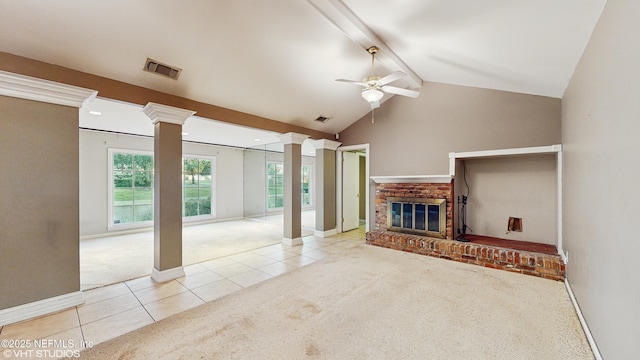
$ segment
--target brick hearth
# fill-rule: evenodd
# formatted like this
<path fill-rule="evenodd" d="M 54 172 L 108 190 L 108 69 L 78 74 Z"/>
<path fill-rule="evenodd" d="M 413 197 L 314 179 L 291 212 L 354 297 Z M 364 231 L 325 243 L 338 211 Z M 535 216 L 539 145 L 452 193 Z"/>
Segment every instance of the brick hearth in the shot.
<path fill-rule="evenodd" d="M 446 259 L 555 280 L 563 281 L 565 277 L 565 265 L 559 255 L 532 252 L 476 243 L 464 243 L 453 240 L 453 180 L 449 183 L 415 183 L 411 182 L 385 183 L 378 183 L 376 187 L 376 208 L 375 230 L 367 233 L 366 240 L 367 244 Z M 392 231 L 387 231 L 387 197 L 420 198 L 446 199 L 446 239 L 442 239 Z"/>
<path fill-rule="evenodd" d="M 451 260 L 498 269 L 555 280 L 563 281 L 565 277 L 565 265 L 559 255 L 553 255 L 521 251 L 480 244 L 464 243 L 453 240 L 426 237 L 387 231 L 374 231 L 366 233 L 366 240 L 367 244 L 373 245 Z"/>

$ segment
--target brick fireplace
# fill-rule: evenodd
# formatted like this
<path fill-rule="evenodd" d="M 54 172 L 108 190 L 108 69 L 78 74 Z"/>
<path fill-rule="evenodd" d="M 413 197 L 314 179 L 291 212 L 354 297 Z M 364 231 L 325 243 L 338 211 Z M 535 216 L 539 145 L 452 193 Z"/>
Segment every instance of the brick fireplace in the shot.
<path fill-rule="evenodd" d="M 454 219 L 453 215 L 454 183 L 452 177 L 442 176 L 425 176 L 381 177 L 371 176 L 376 183 L 375 200 L 375 227 L 365 235 L 367 244 L 399 250 L 498 269 L 562 281 L 565 276 L 565 265 L 560 256 L 556 254 L 547 254 L 473 243 L 462 243 L 454 240 Z"/>
<path fill-rule="evenodd" d="M 420 235 L 419 230 L 415 230 L 416 226 L 415 223 L 417 219 L 416 212 L 416 205 L 413 205 L 411 210 L 414 216 L 411 219 L 412 231 L 406 227 L 403 232 L 403 226 L 407 218 L 403 208 L 410 204 L 425 204 L 426 212 L 425 217 L 427 224 L 430 216 L 428 213 L 431 208 L 436 208 L 438 220 L 442 223 L 438 231 L 433 231 L 426 233 L 429 226 L 425 224 L 425 236 L 429 236 L 449 239 L 453 239 L 453 205 L 452 201 L 453 193 L 453 180 L 448 183 L 384 183 L 376 186 L 376 220 L 375 225 L 376 231 L 385 231 L 392 227 L 396 231 L 416 234 Z M 393 220 L 389 218 L 391 214 L 398 213 L 389 207 L 400 203 L 399 209 L 402 213 L 399 226 L 392 226 L 397 224 Z"/>

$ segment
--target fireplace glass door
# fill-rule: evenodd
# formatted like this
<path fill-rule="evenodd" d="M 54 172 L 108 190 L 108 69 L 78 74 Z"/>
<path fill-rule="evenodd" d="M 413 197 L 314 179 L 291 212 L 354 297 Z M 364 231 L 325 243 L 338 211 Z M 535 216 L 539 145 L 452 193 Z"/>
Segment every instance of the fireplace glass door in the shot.
<path fill-rule="evenodd" d="M 430 236 L 440 237 L 444 237 L 446 229 L 445 225 L 446 205 L 446 200 L 442 199 L 406 198 L 387 198 L 388 202 L 387 225 L 389 230 L 413 233 Z"/>

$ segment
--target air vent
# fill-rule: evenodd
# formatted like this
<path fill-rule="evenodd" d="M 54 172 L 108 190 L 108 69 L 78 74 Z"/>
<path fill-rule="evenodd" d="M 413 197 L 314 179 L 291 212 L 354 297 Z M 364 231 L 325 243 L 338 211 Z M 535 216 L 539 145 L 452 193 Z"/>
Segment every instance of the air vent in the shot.
<path fill-rule="evenodd" d="M 329 120 L 329 118 L 324 116 L 320 116 L 318 117 L 313 121 L 325 123 Z"/>
<path fill-rule="evenodd" d="M 172 79 L 177 80 L 182 70 L 181 69 L 164 64 L 149 58 L 147 58 L 145 65 L 143 69 L 146 71 L 154 73 L 168 77 Z"/>

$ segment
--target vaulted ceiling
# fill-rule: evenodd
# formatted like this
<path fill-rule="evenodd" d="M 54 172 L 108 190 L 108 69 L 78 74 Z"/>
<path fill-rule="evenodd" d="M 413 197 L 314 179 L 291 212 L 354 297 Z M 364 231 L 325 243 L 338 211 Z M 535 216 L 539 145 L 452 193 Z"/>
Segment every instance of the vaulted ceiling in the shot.
<path fill-rule="evenodd" d="M 339 78 L 359 80 L 369 75 L 371 59 L 365 48 L 375 45 L 382 49 L 374 72 L 383 76 L 395 70 L 402 70 L 413 75 L 412 81 L 397 81 L 392 85 L 419 89 L 431 82 L 438 82 L 561 98 L 607 0 L 307 0 L 215 0 L 92 0 L 38 1 L 0 0 L 0 51 L 34 59 L 223 107 L 329 133 L 338 133 L 370 111 L 357 86 L 333 81 Z M 183 69 L 177 81 L 142 70 L 147 57 Z M 314 122 L 318 116 L 330 117 L 326 123 Z"/>

